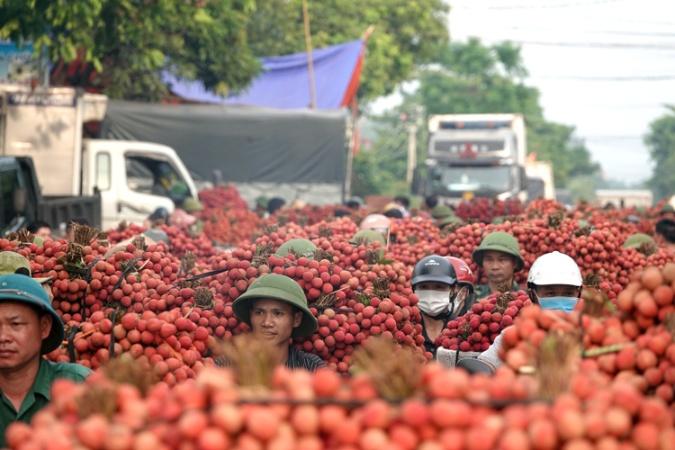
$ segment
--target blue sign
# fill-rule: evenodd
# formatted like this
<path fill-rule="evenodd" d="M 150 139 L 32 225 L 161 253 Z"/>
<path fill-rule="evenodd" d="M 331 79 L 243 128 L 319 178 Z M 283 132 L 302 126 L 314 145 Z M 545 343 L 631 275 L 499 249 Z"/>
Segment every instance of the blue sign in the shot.
<path fill-rule="evenodd" d="M 39 64 L 38 60 L 34 58 L 32 44 L 26 44 L 20 47 L 11 42 L 5 41 L 0 41 L 0 81 L 5 82 L 28 82 L 34 78 L 38 78 L 39 74 Z"/>

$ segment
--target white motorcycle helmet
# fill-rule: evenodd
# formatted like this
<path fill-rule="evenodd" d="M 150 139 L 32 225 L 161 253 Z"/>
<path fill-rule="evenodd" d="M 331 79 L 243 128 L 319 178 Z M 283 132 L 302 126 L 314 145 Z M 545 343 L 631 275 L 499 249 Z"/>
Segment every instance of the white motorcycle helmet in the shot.
<path fill-rule="evenodd" d="M 579 268 L 575 261 L 569 256 L 558 251 L 554 251 L 543 255 L 536 259 L 532 265 L 529 272 L 527 281 L 528 285 L 534 285 L 538 286 L 549 285 L 567 285 L 581 287 L 583 283 L 582 276 Z"/>
<path fill-rule="evenodd" d="M 532 301 L 538 304 L 541 308 L 569 312 L 575 309 L 583 282 L 579 267 L 571 257 L 556 251 L 540 256 L 533 264 L 528 275 L 528 292 Z M 569 291 L 570 286 L 574 291 Z"/>

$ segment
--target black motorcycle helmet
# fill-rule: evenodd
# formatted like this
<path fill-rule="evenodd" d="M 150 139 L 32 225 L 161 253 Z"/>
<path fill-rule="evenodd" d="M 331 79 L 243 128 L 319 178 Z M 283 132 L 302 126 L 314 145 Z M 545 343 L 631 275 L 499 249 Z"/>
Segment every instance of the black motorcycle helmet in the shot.
<path fill-rule="evenodd" d="M 455 284 L 457 280 L 456 274 L 453 267 L 447 259 L 438 255 L 431 255 L 421 259 L 415 266 L 412 276 L 411 284 L 414 290 L 418 284 L 425 282 L 433 282 L 442 283 L 451 286 Z"/>

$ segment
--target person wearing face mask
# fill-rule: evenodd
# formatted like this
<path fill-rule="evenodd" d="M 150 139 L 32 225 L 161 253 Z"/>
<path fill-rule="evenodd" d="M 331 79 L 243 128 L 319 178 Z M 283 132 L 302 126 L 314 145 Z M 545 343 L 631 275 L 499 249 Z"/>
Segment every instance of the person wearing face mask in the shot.
<path fill-rule="evenodd" d="M 437 347 L 435 343 L 448 321 L 457 316 L 461 311 L 465 311 L 466 289 L 464 296 L 458 296 L 459 291 L 455 272 L 452 265 L 446 258 L 436 255 L 432 255 L 421 259 L 414 268 L 412 279 L 412 287 L 419 300 L 418 304 L 422 317 L 423 333 L 425 340 L 424 344 L 427 351 L 435 355 Z"/>
<path fill-rule="evenodd" d="M 457 283 L 457 300 L 464 305 L 456 315 L 458 317 L 467 313 L 475 301 L 475 295 L 474 288 L 476 281 L 474 273 L 465 261 L 456 257 L 448 256 L 446 258 L 452 265 L 456 275 Z"/>
<path fill-rule="evenodd" d="M 581 294 L 583 281 L 581 273 L 577 264 L 571 257 L 557 251 L 541 255 L 533 264 L 528 274 L 527 286 L 530 299 L 537 305 L 544 309 L 568 312 L 573 311 Z M 501 333 L 487 351 L 481 353 L 476 360 L 460 360 L 458 366 L 463 367 L 472 372 L 494 372 L 502 363 L 498 355 L 501 347 L 502 334 Z"/>

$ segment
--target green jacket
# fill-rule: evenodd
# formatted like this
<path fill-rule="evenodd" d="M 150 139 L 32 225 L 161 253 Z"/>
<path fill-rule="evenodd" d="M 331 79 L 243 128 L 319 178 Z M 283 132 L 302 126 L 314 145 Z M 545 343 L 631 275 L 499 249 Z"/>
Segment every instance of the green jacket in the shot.
<path fill-rule="evenodd" d="M 68 363 L 55 363 L 44 359 L 41 360 L 37 375 L 33 385 L 27 394 L 18 412 L 15 409 L 10 400 L 0 393 L 0 448 L 5 448 L 5 432 L 11 422 L 18 421 L 29 423 L 35 414 L 47 405 L 51 399 L 51 385 L 57 379 L 68 379 L 77 382 L 82 382 L 89 376 L 91 370 L 81 365 Z"/>
<path fill-rule="evenodd" d="M 482 284 L 476 286 L 474 291 L 475 293 L 475 301 L 478 301 L 488 296 L 492 293 L 488 284 Z M 514 292 L 519 291 L 520 287 L 516 281 L 514 281 L 510 291 Z"/>

